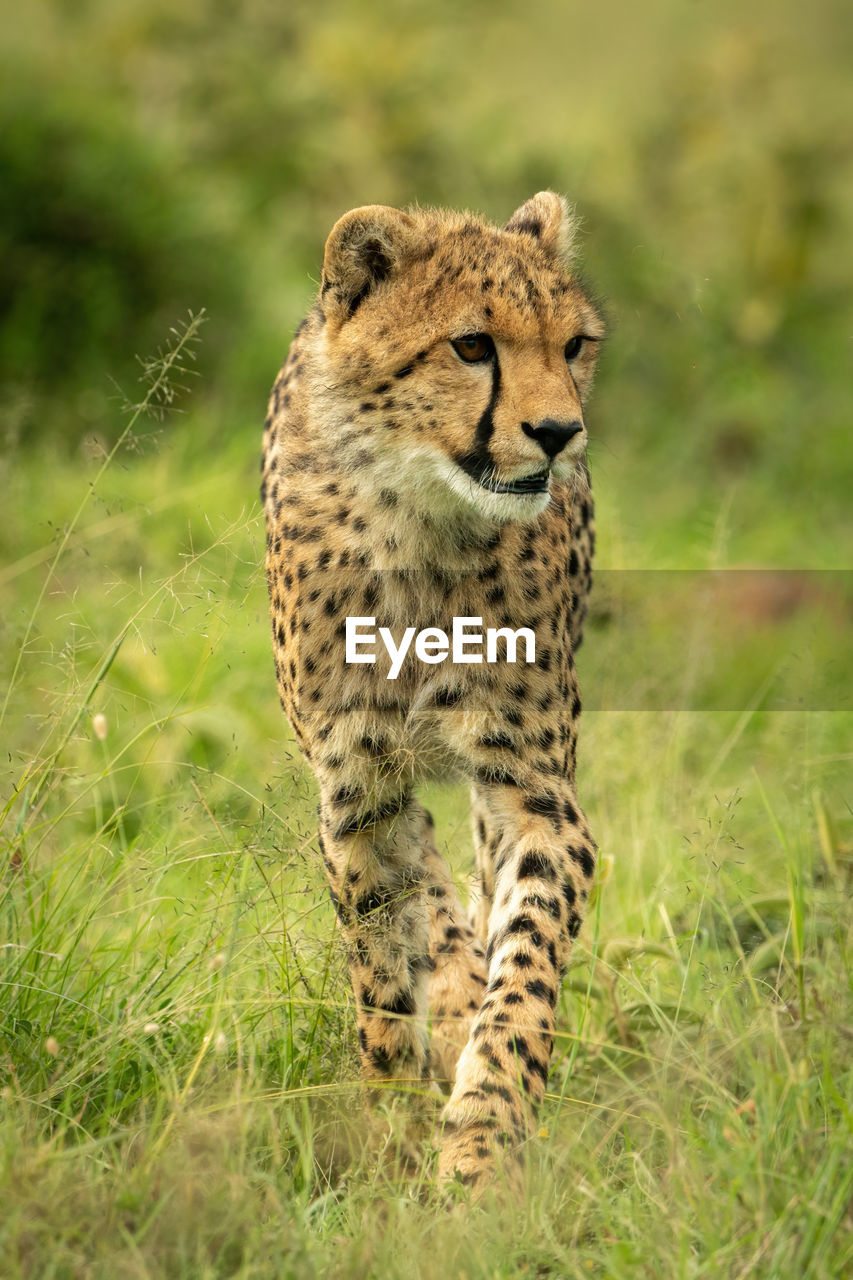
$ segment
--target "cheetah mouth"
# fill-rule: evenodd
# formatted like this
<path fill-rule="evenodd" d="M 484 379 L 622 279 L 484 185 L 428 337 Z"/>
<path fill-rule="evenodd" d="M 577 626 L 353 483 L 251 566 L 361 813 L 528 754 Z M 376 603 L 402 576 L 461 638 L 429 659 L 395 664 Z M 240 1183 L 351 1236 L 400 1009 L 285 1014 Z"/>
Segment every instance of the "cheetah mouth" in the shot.
<path fill-rule="evenodd" d="M 479 482 L 484 489 L 494 493 L 523 495 L 534 494 L 539 494 L 547 492 L 550 478 L 550 470 L 545 471 L 507 482 L 502 482 L 492 478 L 482 478 Z"/>

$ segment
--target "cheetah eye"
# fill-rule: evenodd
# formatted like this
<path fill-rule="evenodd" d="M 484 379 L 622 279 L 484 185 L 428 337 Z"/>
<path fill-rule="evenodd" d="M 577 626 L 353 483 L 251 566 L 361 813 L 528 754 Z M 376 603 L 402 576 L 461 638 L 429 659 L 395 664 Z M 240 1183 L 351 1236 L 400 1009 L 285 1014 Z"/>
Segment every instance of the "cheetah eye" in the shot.
<path fill-rule="evenodd" d="M 585 339 L 583 335 L 578 335 L 567 341 L 564 351 L 564 356 L 567 362 L 573 361 L 579 354 L 582 348 Z"/>
<path fill-rule="evenodd" d="M 467 363 L 483 362 L 492 358 L 495 353 L 494 341 L 486 334 L 474 334 L 451 340 L 451 344 L 459 357 Z"/>

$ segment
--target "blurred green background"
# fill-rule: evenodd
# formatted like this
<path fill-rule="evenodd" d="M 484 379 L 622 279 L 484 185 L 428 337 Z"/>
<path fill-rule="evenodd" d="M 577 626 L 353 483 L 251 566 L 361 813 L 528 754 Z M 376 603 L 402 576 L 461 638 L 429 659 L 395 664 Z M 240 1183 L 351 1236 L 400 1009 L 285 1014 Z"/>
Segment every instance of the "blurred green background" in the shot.
<path fill-rule="evenodd" d="M 850 1036 L 851 746 L 851 434 L 853 21 L 849 0 L 651 1 L 449 0 L 0 0 L 0 1061 L 0 1254 L 13 1277 L 420 1276 L 773 1277 L 838 1280 L 853 1259 Z M 531 1153 L 543 1181 L 515 1214 L 438 1220 L 389 1177 L 355 1130 L 352 1161 L 322 1151 L 328 1124 L 312 1096 L 359 1124 L 352 1000 L 315 840 L 315 795 L 275 699 L 258 496 L 260 437 L 268 390 L 318 283 L 325 235 L 340 213 L 362 203 L 467 205 L 499 221 L 544 186 L 569 195 L 582 217 L 581 265 L 603 297 L 612 328 L 588 416 L 599 529 L 598 572 L 580 670 L 585 703 L 579 750 L 579 790 L 601 850 L 602 880 L 564 985 L 551 1091 Z M 205 309 L 190 377 L 172 371 L 177 413 L 134 416 L 189 320 Z M 472 863 L 466 796 L 448 788 L 429 795 L 443 848 L 461 880 Z"/>
<path fill-rule="evenodd" d="M 208 456 L 237 439 L 251 452 L 269 385 L 317 282 L 325 234 L 338 215 L 361 202 L 470 206 L 502 221 L 532 191 L 551 186 L 575 199 L 585 227 L 582 261 L 606 301 L 613 328 L 592 419 L 593 459 L 600 487 L 619 494 L 606 545 L 609 563 L 704 565 L 717 537 L 736 562 L 832 567 L 849 561 L 851 272 L 851 151 L 853 21 L 844 0 L 823 0 L 807 9 L 791 0 L 579 4 L 501 0 L 416 4 L 411 0 L 181 0 L 32 0 L 9 11 L 0 41 L 0 403 L 5 456 L 20 448 L 74 453 L 86 435 L 113 440 L 121 427 L 111 379 L 132 395 L 136 356 L 149 353 L 187 309 L 208 311 L 194 405 L 211 411 L 195 443 Z"/>

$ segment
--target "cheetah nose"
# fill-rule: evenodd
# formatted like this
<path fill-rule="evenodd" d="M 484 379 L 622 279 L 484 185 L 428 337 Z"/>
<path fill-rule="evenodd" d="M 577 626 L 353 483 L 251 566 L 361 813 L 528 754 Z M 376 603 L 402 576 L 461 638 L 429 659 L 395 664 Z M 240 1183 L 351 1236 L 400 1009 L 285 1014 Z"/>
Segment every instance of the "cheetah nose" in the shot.
<path fill-rule="evenodd" d="M 583 423 L 577 420 L 562 422 L 548 418 L 534 425 L 522 421 L 521 426 L 525 434 L 540 444 L 550 460 L 558 454 L 574 436 L 583 430 Z"/>

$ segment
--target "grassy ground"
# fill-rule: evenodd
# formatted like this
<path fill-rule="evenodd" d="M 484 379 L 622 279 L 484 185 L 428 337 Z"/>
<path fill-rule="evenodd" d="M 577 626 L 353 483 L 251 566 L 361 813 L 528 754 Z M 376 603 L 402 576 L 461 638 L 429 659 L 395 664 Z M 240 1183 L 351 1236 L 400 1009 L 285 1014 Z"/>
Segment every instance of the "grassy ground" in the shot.
<path fill-rule="evenodd" d="M 593 710 L 584 717 L 581 790 L 604 854 L 604 880 L 564 988 L 558 1045 L 540 1132 L 530 1143 L 529 1195 L 511 1214 L 500 1204 L 463 1218 L 437 1211 L 429 1199 L 430 1140 L 421 1177 L 402 1177 L 393 1158 L 393 1136 L 410 1124 L 411 1098 L 367 1123 L 356 1083 L 352 1007 L 314 844 L 312 785 L 291 748 L 272 690 L 253 458 L 233 446 L 212 466 L 195 448 L 212 423 L 194 416 L 142 453 L 53 466 L 55 535 L 41 522 L 36 538 L 23 494 L 35 487 L 36 460 L 25 461 L 11 482 L 12 538 L 31 548 L 4 571 L 9 609 L 3 876 L 3 1253 L 10 1276 L 517 1276 L 841 1276 L 851 1256 L 849 846 L 850 712 L 770 710 L 764 667 L 755 664 L 749 698 L 720 710 Z M 582 674 L 592 703 L 637 687 L 643 628 L 611 641 L 620 624 L 603 608 L 592 619 Z M 463 874 L 469 856 L 465 797 L 452 790 L 431 797 L 452 864 Z M 774 644 L 784 652 L 814 608 L 808 595 L 773 624 Z M 669 644 L 689 679 L 704 630 L 676 628 Z"/>
<path fill-rule="evenodd" d="M 838 135 L 850 33 L 843 6 L 719 5 L 712 15 L 657 0 L 641 21 L 613 2 L 578 30 L 564 5 L 546 5 L 535 29 L 517 4 L 478 5 L 422 35 L 415 5 L 272 6 L 249 0 L 241 31 L 201 3 L 92 3 L 76 16 L 33 0 L 8 42 L 19 82 L 0 76 L 20 182 L 51 178 L 27 132 L 47 101 L 51 136 L 69 118 L 85 142 L 61 172 L 78 203 L 38 240 L 76 263 L 65 284 L 92 302 L 99 324 L 79 308 L 53 329 L 45 260 L 22 256 L 17 313 L 0 312 L 3 516 L 0 541 L 0 1272 L 11 1277 L 624 1277 L 841 1278 L 853 1269 L 850 890 L 853 873 L 849 384 L 850 291 L 842 277 L 853 203 Z M 367 1119 L 357 1082 L 353 1008 L 314 840 L 314 788 L 292 745 L 274 694 L 257 500 L 259 426 L 267 386 L 311 290 L 327 224 L 351 203 L 440 199 L 501 215 L 545 184 L 571 191 L 586 217 L 585 259 L 615 322 L 589 421 L 600 530 L 599 577 L 582 660 L 581 794 L 603 854 L 601 884 L 565 981 L 548 1099 L 529 1149 L 526 1196 L 448 1212 L 431 1199 L 432 1100 L 396 1095 Z M 211 305 L 185 416 L 125 415 L 108 394 L 115 342 L 165 341 L 164 305 Z M 195 268 L 178 232 L 218 269 L 117 324 L 110 261 L 174 283 Z M 463 882 L 471 862 L 465 796 L 451 787 L 429 797 L 448 856 Z M 92 207 L 111 215 L 90 260 L 74 240 Z M 154 360 L 137 395 L 164 404 L 163 363 Z M 396 1143 L 422 1141 L 422 1173 L 403 1173 Z M 68 345 L 70 372 L 55 384 L 38 362 Z M 149 199 L 142 211 L 121 196 L 127 163 Z M 276 79 L 269 51 L 286 38 L 298 52 Z M 85 204 L 99 173 L 113 195 Z M 569 94 L 565 50 L 579 47 Z"/>

